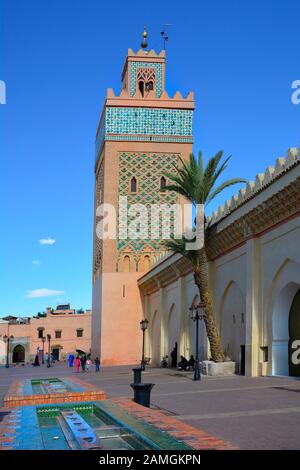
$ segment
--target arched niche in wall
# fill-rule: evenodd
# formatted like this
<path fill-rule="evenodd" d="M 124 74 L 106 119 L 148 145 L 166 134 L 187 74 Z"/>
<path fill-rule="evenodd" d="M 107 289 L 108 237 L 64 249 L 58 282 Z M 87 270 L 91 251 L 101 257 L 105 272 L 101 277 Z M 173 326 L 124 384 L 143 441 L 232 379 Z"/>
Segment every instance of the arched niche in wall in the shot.
<path fill-rule="evenodd" d="M 244 297 L 239 287 L 236 282 L 231 281 L 225 290 L 222 298 L 221 307 L 221 326 L 220 331 L 222 346 L 224 351 L 229 358 L 233 361 L 240 363 L 245 349 L 245 318 L 246 306 Z"/>

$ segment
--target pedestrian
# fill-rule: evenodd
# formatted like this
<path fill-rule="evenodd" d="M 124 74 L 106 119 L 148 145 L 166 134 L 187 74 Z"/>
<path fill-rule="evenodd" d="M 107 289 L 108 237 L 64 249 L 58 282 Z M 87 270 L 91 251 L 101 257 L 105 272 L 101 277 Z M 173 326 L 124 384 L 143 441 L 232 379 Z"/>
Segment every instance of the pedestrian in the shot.
<path fill-rule="evenodd" d="M 80 365 L 80 361 L 81 363 L 79 356 L 76 356 L 75 361 L 76 374 L 77 373 L 79 373 Z"/>
<path fill-rule="evenodd" d="M 187 369 L 188 365 L 188 361 L 184 356 L 180 356 L 180 362 L 178 364 L 178 370 L 183 370 L 185 371 Z"/>
<path fill-rule="evenodd" d="M 97 356 L 94 362 L 95 362 L 95 370 L 96 372 L 100 372 L 100 361 L 98 357 Z"/>
<path fill-rule="evenodd" d="M 73 367 L 74 359 L 74 355 L 71 353 L 68 358 L 69 367 Z"/>
<path fill-rule="evenodd" d="M 34 367 L 39 366 L 40 366 L 39 360 L 39 356 L 37 353 L 35 357 L 34 364 L 33 363 Z"/>
<path fill-rule="evenodd" d="M 90 358 L 89 356 L 86 361 L 86 369 L 88 372 L 92 363 L 91 359 Z"/>
<path fill-rule="evenodd" d="M 81 364 L 82 372 L 85 372 L 86 364 L 86 357 L 87 356 L 83 355 L 80 360 Z"/>
<path fill-rule="evenodd" d="M 171 366 L 172 368 L 176 368 L 177 366 L 177 342 L 176 342 L 174 347 L 171 353 Z"/>
<path fill-rule="evenodd" d="M 195 359 L 193 355 L 191 355 L 189 360 L 188 363 L 187 370 L 193 370 L 195 365 Z"/>

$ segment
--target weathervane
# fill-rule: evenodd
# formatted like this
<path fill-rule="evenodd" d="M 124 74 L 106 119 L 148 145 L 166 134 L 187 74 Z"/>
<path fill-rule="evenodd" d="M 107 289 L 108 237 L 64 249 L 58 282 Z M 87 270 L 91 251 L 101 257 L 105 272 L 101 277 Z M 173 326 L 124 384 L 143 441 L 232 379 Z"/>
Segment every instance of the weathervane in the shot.
<path fill-rule="evenodd" d="M 166 29 L 171 26 L 173 25 L 171 24 L 164 24 L 161 33 L 160 33 L 163 39 L 163 48 L 165 51 L 166 47 L 166 42 L 168 41 L 169 37 L 168 37 Z"/>

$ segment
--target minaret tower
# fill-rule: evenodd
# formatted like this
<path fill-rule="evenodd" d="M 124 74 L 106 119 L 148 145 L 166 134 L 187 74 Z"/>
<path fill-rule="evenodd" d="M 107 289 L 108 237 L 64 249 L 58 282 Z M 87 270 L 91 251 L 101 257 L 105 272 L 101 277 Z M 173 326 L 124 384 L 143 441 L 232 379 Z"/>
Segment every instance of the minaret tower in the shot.
<path fill-rule="evenodd" d="M 142 204 L 149 208 L 153 204 L 172 204 L 178 202 L 177 195 L 163 189 L 168 182 L 164 172 L 171 172 L 180 155 L 184 159 L 188 157 L 192 150 L 193 137 L 192 132 L 194 101 L 192 92 L 184 99 L 178 91 L 171 99 L 165 89 L 165 76 L 166 62 L 164 49 L 158 55 L 152 50 L 147 50 L 147 33 L 144 29 L 142 47 L 137 53 L 129 48 L 122 73 L 122 89 L 119 95 L 115 95 L 112 89 L 108 89 L 96 134 L 94 243 L 93 252 L 93 290 L 92 355 L 100 357 L 102 364 L 133 364 L 139 361 L 141 353 L 141 337 L 139 323 L 143 315 L 137 280 L 144 273 L 148 271 L 155 256 L 163 250 L 159 239 L 153 240 L 147 236 L 149 227 L 145 224 L 140 226 L 140 238 L 129 239 L 127 226 L 130 222 L 130 216 L 126 219 L 119 209 L 120 196 L 127 197 L 128 208 L 134 204 Z M 99 220 L 96 213 L 98 206 L 104 203 L 112 205 L 116 209 L 117 223 L 116 239 L 100 239 L 96 233 Z"/>

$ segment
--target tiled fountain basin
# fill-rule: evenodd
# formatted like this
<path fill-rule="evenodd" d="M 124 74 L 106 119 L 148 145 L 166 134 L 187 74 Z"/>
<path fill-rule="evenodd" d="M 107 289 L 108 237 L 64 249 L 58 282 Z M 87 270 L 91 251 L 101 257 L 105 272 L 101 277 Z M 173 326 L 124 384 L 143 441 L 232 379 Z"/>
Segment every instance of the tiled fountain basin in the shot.
<path fill-rule="evenodd" d="M 69 378 L 30 379 L 26 380 L 13 382 L 4 398 L 4 407 L 12 408 L 18 406 L 26 406 L 42 404 L 51 404 L 71 402 L 79 402 L 105 400 L 106 397 L 105 392 L 88 383 L 85 382 L 76 377 Z"/>
<path fill-rule="evenodd" d="M 0 412 L 5 413 L 0 430 L 0 450 L 144 450 L 184 450 L 199 449 L 203 450 L 222 449 L 234 449 L 231 445 L 217 438 L 165 414 L 160 411 L 143 407 L 126 398 L 117 398 L 109 400 L 94 402 L 70 403 L 52 405 L 22 406 L 11 409 L 2 408 Z"/>

